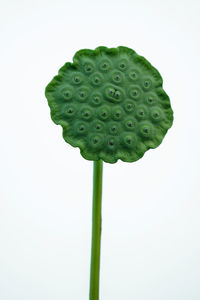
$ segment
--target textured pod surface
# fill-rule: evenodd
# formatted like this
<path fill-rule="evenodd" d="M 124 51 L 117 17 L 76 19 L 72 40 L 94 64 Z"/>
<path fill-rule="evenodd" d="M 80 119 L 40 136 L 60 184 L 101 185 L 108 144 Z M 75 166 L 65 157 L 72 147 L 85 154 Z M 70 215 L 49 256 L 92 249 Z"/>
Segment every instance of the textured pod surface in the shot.
<path fill-rule="evenodd" d="M 61 125 L 63 129 L 63 136 L 66 142 L 75 147 L 79 147 L 81 154 L 85 159 L 92 160 L 96 160 L 101 159 L 109 163 L 114 163 L 119 159 L 128 162 L 132 162 L 141 158 L 148 149 L 157 147 L 162 141 L 168 129 L 172 126 L 173 116 L 169 98 L 162 87 L 162 79 L 159 73 L 144 57 L 140 56 L 132 49 L 120 46 L 116 48 L 97 47 L 95 50 L 83 49 L 77 52 L 73 58 L 73 63 L 67 62 L 59 71 L 59 72 L 47 86 L 45 92 L 51 112 L 52 120 L 57 124 Z"/>

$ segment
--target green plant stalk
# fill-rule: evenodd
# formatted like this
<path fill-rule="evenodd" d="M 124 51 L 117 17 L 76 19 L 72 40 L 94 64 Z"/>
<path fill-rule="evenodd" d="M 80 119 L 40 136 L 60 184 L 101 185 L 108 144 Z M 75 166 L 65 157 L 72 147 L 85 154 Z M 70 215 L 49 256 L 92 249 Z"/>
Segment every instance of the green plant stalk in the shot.
<path fill-rule="evenodd" d="M 92 219 L 92 235 L 91 254 L 90 277 L 90 285 L 89 300 L 99 300 L 99 287 L 100 265 L 100 256 L 101 234 L 101 218 L 102 196 L 102 181 L 103 165 L 103 161 L 101 160 L 97 160 L 99 161 L 94 161 L 93 166 L 93 196 Z"/>

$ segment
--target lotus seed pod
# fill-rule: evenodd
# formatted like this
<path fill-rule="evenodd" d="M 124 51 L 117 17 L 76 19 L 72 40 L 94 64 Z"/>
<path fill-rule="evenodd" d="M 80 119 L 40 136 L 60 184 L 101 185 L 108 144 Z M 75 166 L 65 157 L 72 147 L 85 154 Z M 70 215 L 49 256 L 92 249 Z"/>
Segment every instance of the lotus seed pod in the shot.
<path fill-rule="evenodd" d="M 57 124 L 61 125 L 63 129 L 63 139 L 74 147 L 79 147 L 81 155 L 86 159 L 91 160 L 102 160 L 109 163 L 114 163 L 119 159 L 126 162 L 132 162 L 141 158 L 148 149 L 159 146 L 168 130 L 172 126 L 173 118 L 173 113 L 168 96 L 162 88 L 162 78 L 158 71 L 143 57 L 138 55 L 133 49 L 120 46 L 116 48 L 99 47 L 94 50 L 84 49 L 77 52 L 73 58 L 73 63 L 68 62 L 60 69 L 58 73 L 46 87 L 45 93 L 51 112 L 52 120 Z"/>

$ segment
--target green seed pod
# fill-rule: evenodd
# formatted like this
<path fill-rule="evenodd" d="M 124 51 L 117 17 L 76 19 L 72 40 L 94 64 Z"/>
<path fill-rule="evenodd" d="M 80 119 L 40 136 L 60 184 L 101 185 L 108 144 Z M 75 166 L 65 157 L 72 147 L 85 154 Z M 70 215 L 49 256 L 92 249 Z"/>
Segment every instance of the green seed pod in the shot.
<path fill-rule="evenodd" d="M 120 46 L 116 48 L 99 47 L 94 50 L 84 49 L 77 52 L 73 58 L 73 63 L 66 63 L 59 71 L 59 72 L 47 86 L 45 90 L 45 94 L 51 111 L 52 120 L 63 127 L 63 136 L 66 142 L 75 147 L 79 147 L 81 154 L 85 159 L 92 160 L 102 160 L 109 163 L 114 163 L 119 159 L 128 162 L 132 162 L 141 158 L 148 149 L 159 146 L 168 130 L 172 126 L 173 118 L 173 112 L 171 107 L 169 98 L 162 87 L 162 78 L 158 71 L 143 57 L 138 55 L 133 49 Z"/>

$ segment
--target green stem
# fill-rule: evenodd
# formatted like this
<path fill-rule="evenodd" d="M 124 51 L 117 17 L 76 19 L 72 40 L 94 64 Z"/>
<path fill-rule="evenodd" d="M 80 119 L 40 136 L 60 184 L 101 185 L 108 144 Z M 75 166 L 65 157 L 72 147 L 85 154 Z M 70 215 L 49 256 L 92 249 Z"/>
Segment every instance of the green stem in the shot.
<path fill-rule="evenodd" d="M 99 161 L 94 161 L 93 168 L 93 197 L 92 220 L 92 236 L 91 255 L 90 278 L 90 289 L 89 300 L 99 300 L 99 285 L 100 263 L 100 255 L 101 233 L 101 213 L 102 191 L 102 181 L 103 161 L 101 160 L 97 160 Z"/>

